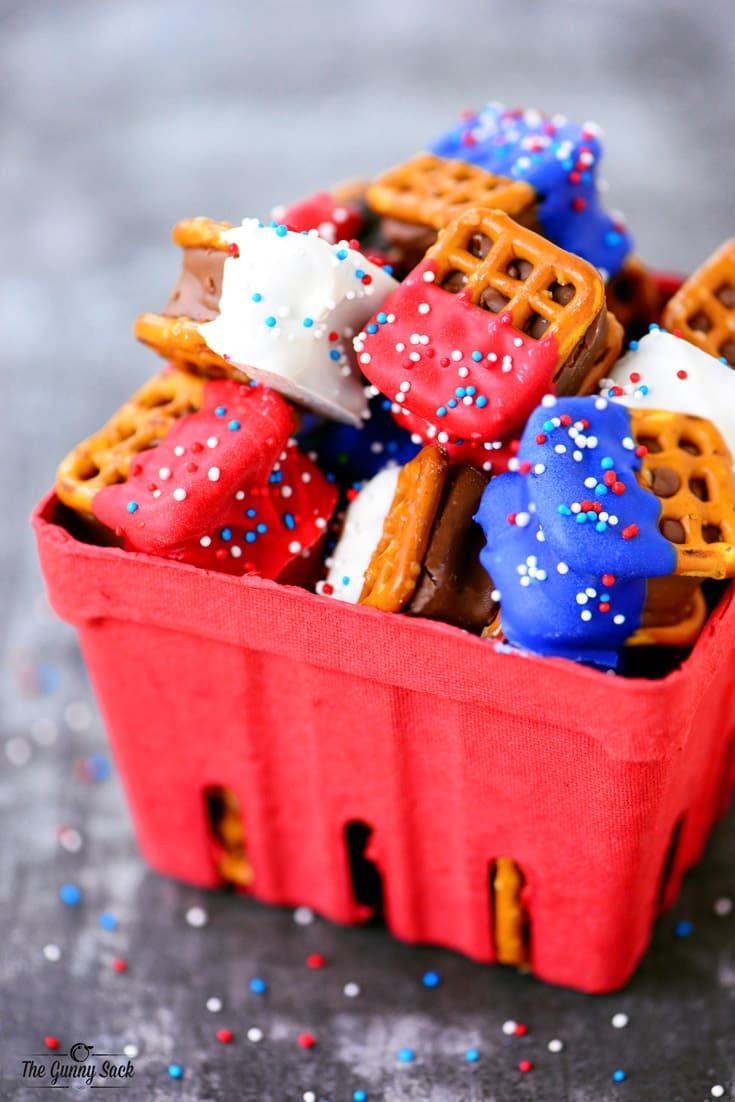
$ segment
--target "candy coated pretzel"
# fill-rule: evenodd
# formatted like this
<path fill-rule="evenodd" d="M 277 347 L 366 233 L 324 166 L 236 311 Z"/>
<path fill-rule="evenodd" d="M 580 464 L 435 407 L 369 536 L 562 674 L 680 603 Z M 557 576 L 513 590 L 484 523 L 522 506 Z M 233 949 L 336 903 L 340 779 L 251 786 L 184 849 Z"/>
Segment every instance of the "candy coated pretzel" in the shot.
<path fill-rule="evenodd" d="M 563 365 L 604 306 L 604 288 L 601 277 L 591 265 L 514 222 L 509 216 L 499 211 L 476 208 L 467 210 L 441 232 L 437 242 L 426 255 L 437 263 L 436 284 L 447 286 L 448 276 L 453 280 L 450 289 L 459 291 L 473 304 L 510 316 L 512 325 L 532 337 L 553 335 L 557 342 L 559 361 Z"/>
<path fill-rule="evenodd" d="M 422 153 L 377 178 L 366 190 L 366 199 L 369 206 L 378 214 L 410 223 L 441 229 L 468 207 L 481 207 L 502 210 L 511 215 L 518 215 L 532 207 L 537 199 L 532 185 L 492 173 L 463 161 L 439 157 L 430 153 Z"/>
<path fill-rule="evenodd" d="M 731 366 L 735 366 L 735 238 L 728 241 L 708 259 L 681 287 L 669 301 L 663 313 L 663 325 L 670 330 L 677 330 L 687 340 L 717 358 L 723 357 Z"/>
<path fill-rule="evenodd" d="M 718 578 L 735 576 L 735 478 L 732 471 L 732 458 L 718 430 L 708 419 L 673 412 L 635 408 L 630 410 L 632 435 L 639 444 L 645 445 L 648 450 L 642 461 L 641 482 L 661 500 L 662 510 L 658 526 L 677 549 L 676 575 Z"/>
<path fill-rule="evenodd" d="M 136 456 L 159 443 L 182 416 L 198 410 L 202 403 L 204 380 L 173 367 L 146 382 L 112 417 L 100 430 L 75 447 L 62 461 L 57 471 L 56 492 L 60 501 L 85 516 L 92 514 L 92 499 L 102 488 L 127 480 L 131 463 Z"/>

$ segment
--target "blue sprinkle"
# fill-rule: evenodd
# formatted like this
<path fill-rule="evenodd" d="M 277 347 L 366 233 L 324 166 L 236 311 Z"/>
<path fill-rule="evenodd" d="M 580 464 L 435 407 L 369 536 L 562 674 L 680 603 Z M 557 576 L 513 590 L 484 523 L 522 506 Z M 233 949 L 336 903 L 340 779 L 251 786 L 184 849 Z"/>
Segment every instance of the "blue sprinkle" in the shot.
<path fill-rule="evenodd" d="M 616 1082 L 623 1082 L 626 1078 L 626 1073 L 623 1069 L 618 1069 L 613 1072 L 612 1079 Z"/>
<path fill-rule="evenodd" d="M 480 351 L 475 350 L 471 353 L 471 357 L 473 361 L 478 362 L 482 361 L 483 357 Z"/>
<path fill-rule="evenodd" d="M 586 514 L 587 518 L 592 521 L 596 520 L 597 516 L 597 514 L 595 510 L 588 510 Z"/>
<path fill-rule="evenodd" d="M 257 514 L 256 510 L 251 507 L 246 510 L 246 517 L 253 519 Z"/>
<path fill-rule="evenodd" d="M 367 325 L 366 330 L 367 333 L 372 335 L 378 332 L 378 327 L 375 323 L 371 323 Z"/>
<path fill-rule="evenodd" d="M 109 776 L 111 768 L 108 759 L 102 754 L 97 753 L 88 756 L 85 760 L 85 768 L 90 779 L 97 781 L 104 780 Z"/>
<path fill-rule="evenodd" d="M 62 902 L 70 906 L 75 906 L 80 903 L 82 896 L 81 888 L 74 884 L 69 883 L 62 885 L 59 891 L 59 895 Z"/>
<path fill-rule="evenodd" d="M 600 464 L 603 470 L 608 470 L 614 468 L 614 461 L 612 457 L 606 456 L 601 459 Z"/>
<path fill-rule="evenodd" d="M 609 602 L 610 598 L 609 594 L 605 593 L 601 594 L 600 594 L 599 598 L 600 602 Z"/>
<path fill-rule="evenodd" d="M 586 523 L 587 519 L 587 514 L 583 512 L 579 512 L 581 513 L 576 514 L 576 523 L 581 524 Z"/>
<path fill-rule="evenodd" d="M 601 532 L 606 531 L 607 527 L 607 521 L 598 521 L 596 525 L 596 531 Z"/>
<path fill-rule="evenodd" d="M 250 543 L 255 542 L 256 538 L 256 533 L 252 531 L 245 532 L 245 542 Z"/>
<path fill-rule="evenodd" d="M 556 426 L 554 424 L 552 420 L 548 420 L 543 423 L 543 431 L 547 433 L 553 432 Z"/>
<path fill-rule="evenodd" d="M 183 1075 L 183 1068 L 181 1065 L 173 1063 L 168 1066 L 168 1072 L 169 1076 L 173 1079 L 181 1079 Z"/>
<path fill-rule="evenodd" d="M 256 977 L 250 980 L 249 987 L 251 991 L 256 994 L 263 994 L 267 989 L 267 985 L 263 979 L 258 977 Z"/>
<path fill-rule="evenodd" d="M 442 406 L 437 408 L 435 412 L 437 417 L 445 417 L 447 412 L 446 407 Z"/>
<path fill-rule="evenodd" d="M 413 1050 L 407 1047 L 400 1049 L 397 1055 L 398 1062 L 409 1063 L 413 1062 L 415 1058 L 415 1054 Z"/>
<path fill-rule="evenodd" d="M 387 274 L 391 276 L 393 275 L 393 270 L 394 270 L 392 265 L 383 265 L 383 271 Z"/>
<path fill-rule="evenodd" d="M 264 319 L 266 325 L 270 328 L 276 327 L 277 320 L 274 316 L 270 315 Z"/>
<path fill-rule="evenodd" d="M 332 349 L 329 354 L 331 360 L 336 361 L 340 360 L 342 354 L 336 349 Z"/>
<path fill-rule="evenodd" d="M 237 431 L 241 428 L 241 424 L 238 420 L 234 419 L 228 423 L 228 429 L 231 431 Z"/>
<path fill-rule="evenodd" d="M 278 224 L 275 220 L 270 220 L 268 223 L 268 228 L 276 228 Z"/>
<path fill-rule="evenodd" d="M 605 234 L 604 239 L 605 244 L 611 247 L 617 246 L 622 240 L 622 236 L 616 231 L 610 230 Z"/>
<path fill-rule="evenodd" d="M 452 409 L 457 407 L 458 403 L 456 398 L 450 398 L 447 403 L 447 406 Z"/>
<path fill-rule="evenodd" d="M 283 516 L 283 522 L 286 527 L 290 530 L 295 529 L 296 523 L 293 514 L 289 513 L 285 513 Z"/>
<path fill-rule="evenodd" d="M 345 260 L 348 255 L 348 251 L 342 248 L 338 250 L 335 254 L 338 260 Z"/>
<path fill-rule="evenodd" d="M 476 394 L 476 388 L 473 386 L 469 386 L 465 388 L 466 395 L 473 396 Z"/>
<path fill-rule="evenodd" d="M 661 327 L 656 323 L 650 323 L 649 326 L 649 332 L 658 331 L 659 331 Z"/>
<path fill-rule="evenodd" d="M 379 325 L 386 324 L 387 322 L 387 313 L 380 311 L 376 316 L 376 320 Z"/>
<path fill-rule="evenodd" d="M 356 269 L 354 273 L 357 278 L 361 279 L 363 278 L 365 274 L 364 270 L 360 269 Z"/>
<path fill-rule="evenodd" d="M 367 1102 L 368 1097 L 366 1091 L 359 1089 L 354 1091 L 352 1097 L 354 1102 Z"/>
<path fill-rule="evenodd" d="M 220 531 L 220 538 L 225 541 L 231 540 L 232 536 L 232 532 L 230 528 L 226 527 Z"/>
<path fill-rule="evenodd" d="M 485 396 L 481 395 L 476 399 L 475 405 L 479 408 L 484 408 L 488 404 L 488 400 Z"/>
<path fill-rule="evenodd" d="M 282 481 L 283 477 L 282 471 L 278 470 L 271 473 L 269 477 L 269 483 L 277 483 Z"/>
<path fill-rule="evenodd" d="M 559 513 L 565 516 L 571 516 L 571 509 L 564 504 L 560 504 L 557 509 Z"/>
<path fill-rule="evenodd" d="M 222 406 L 219 406 L 214 409 L 214 412 L 217 417 L 221 417 L 225 416 L 226 412 L 226 407 Z"/>
<path fill-rule="evenodd" d="M 689 937 L 693 931 L 693 925 L 691 921 L 687 920 L 681 920 L 676 923 L 674 930 L 675 936 L 680 937 Z"/>
<path fill-rule="evenodd" d="M 263 297 L 261 293 L 257 292 L 256 292 L 252 294 L 251 298 L 253 302 L 257 303 L 261 301 Z"/>
<path fill-rule="evenodd" d="M 469 1062 L 476 1062 L 479 1060 L 480 1054 L 478 1050 L 474 1048 L 469 1048 L 465 1053 L 465 1059 Z"/>
<path fill-rule="evenodd" d="M 266 533 L 268 530 L 268 526 L 263 522 L 261 522 L 256 525 L 256 532 L 261 535 Z"/>
<path fill-rule="evenodd" d="M 640 394 L 644 396 L 648 395 L 649 391 L 649 387 L 647 385 L 643 384 L 639 387 L 639 390 Z"/>
<path fill-rule="evenodd" d="M 568 172 L 572 170 L 574 166 L 574 162 L 570 159 L 566 159 L 562 162 L 562 166 L 565 171 Z"/>
<path fill-rule="evenodd" d="M 428 971 L 423 974 L 422 981 L 423 985 L 428 988 L 435 988 L 441 983 L 441 979 L 438 973 L 434 971 Z"/>
<path fill-rule="evenodd" d="M 350 582 L 350 576 L 346 575 L 344 575 L 341 580 L 341 581 L 344 586 L 348 586 Z"/>
<path fill-rule="evenodd" d="M 458 398 L 462 398 L 466 396 L 466 391 L 464 387 L 459 386 L 455 390 L 455 396 Z"/>
<path fill-rule="evenodd" d="M 132 514 L 136 512 L 139 507 L 137 502 L 132 501 L 127 504 L 127 509 L 128 513 Z"/>
<path fill-rule="evenodd" d="M 286 236 L 287 232 L 287 227 L 284 225 L 278 225 L 276 228 L 276 234 L 280 237 Z"/>
<path fill-rule="evenodd" d="M 303 327 L 307 328 L 311 328 L 314 324 L 314 320 L 309 317 L 305 317 L 302 323 Z"/>
<path fill-rule="evenodd" d="M 599 496 L 603 496 L 607 494 L 608 490 L 607 486 L 603 483 L 598 483 L 595 488 L 595 493 Z"/>
<path fill-rule="evenodd" d="M 101 927 L 107 930 L 114 930 L 118 927 L 118 922 L 115 916 L 110 912 L 104 912 L 99 915 L 98 922 Z"/>

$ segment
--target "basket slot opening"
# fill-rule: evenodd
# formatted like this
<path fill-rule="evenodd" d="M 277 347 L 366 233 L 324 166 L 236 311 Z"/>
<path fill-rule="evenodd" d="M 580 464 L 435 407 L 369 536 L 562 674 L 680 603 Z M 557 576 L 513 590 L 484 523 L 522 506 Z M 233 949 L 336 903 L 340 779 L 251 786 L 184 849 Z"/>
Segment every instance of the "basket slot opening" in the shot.
<path fill-rule="evenodd" d="M 491 931 L 493 949 L 498 963 L 515 965 L 521 967 L 527 965 L 530 959 L 530 920 L 526 903 L 526 879 L 518 864 L 510 857 L 497 857 L 489 863 L 488 880 L 490 899 Z"/>
<path fill-rule="evenodd" d="M 657 913 L 661 913 L 673 900 L 674 887 L 678 871 L 677 867 L 678 863 L 677 859 L 681 848 L 681 837 L 684 824 L 685 816 L 681 815 L 676 821 L 672 829 L 661 872 L 657 902 Z"/>
<path fill-rule="evenodd" d="M 247 849 L 245 828 L 243 823 L 239 801 L 233 790 L 221 785 L 210 785 L 204 789 L 204 794 L 212 855 L 216 869 L 224 884 L 241 889 L 251 887 L 253 880 L 253 872 Z"/>
<path fill-rule="evenodd" d="M 358 903 L 371 910 L 375 918 L 383 915 L 383 885 L 381 873 L 377 865 L 369 856 L 370 843 L 373 833 L 373 827 L 361 820 L 351 820 L 345 825 L 344 832 L 353 895 Z"/>

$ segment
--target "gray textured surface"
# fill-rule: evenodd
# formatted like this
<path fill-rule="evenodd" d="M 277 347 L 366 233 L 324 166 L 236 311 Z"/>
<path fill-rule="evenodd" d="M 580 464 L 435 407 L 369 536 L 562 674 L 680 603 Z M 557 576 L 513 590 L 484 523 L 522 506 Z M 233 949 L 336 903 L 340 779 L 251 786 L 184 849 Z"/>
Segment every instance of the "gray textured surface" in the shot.
<path fill-rule="evenodd" d="M 627 992 L 598 1000 L 553 990 L 512 974 L 478 968 L 450 954 L 395 946 L 380 930 L 343 931 L 319 922 L 302 930 L 289 915 L 225 897 L 205 897 L 147 873 L 136 854 L 117 781 L 83 782 L 78 762 L 105 745 L 71 634 L 44 611 L 26 515 L 50 482 L 59 456 L 106 417 L 156 365 L 129 337 L 133 316 L 164 302 L 178 263 L 167 232 L 177 218 L 200 213 L 234 220 L 333 181 L 382 170 L 451 122 L 459 109 L 499 98 L 597 120 L 605 129 L 610 203 L 625 212 L 643 258 L 663 268 L 688 269 L 734 230 L 732 76 L 735 59 L 735 7 L 730 0 L 588 3 L 373 2 L 372 7 L 146 0 L 24 0 L 0 5 L 0 195 L 4 214 L 0 307 L 6 404 L 0 453 L 3 475 L 0 577 L 3 611 L 0 897 L 2 901 L 0 1098 L 25 1099 L 39 1093 L 19 1086 L 18 1061 L 49 1033 L 102 1046 L 138 1045 L 137 1078 L 119 1094 L 129 1099 L 299 1099 L 308 1088 L 337 1102 L 363 1087 L 371 1099 L 535 1100 L 698 1100 L 721 1082 L 730 1097 L 735 1073 L 733 920 L 711 911 L 716 896 L 735 896 L 733 818 L 717 834 L 704 865 L 690 875 L 676 912 L 660 923 L 652 951 Z M 55 831 L 64 822 L 79 828 L 86 844 L 78 855 L 59 849 Z M 86 896 L 80 909 L 63 908 L 57 889 L 66 880 L 80 883 Z M 190 929 L 183 914 L 196 901 L 211 912 L 207 929 Z M 508 1016 L 529 1022 L 530 1035 L 507 1041 L 499 1027 Z M 246 985 L 254 973 L 268 974 L 271 995 L 259 1002 Z M 293 1041 L 301 1028 L 318 1033 L 320 1047 L 306 1054 Z M 437 967 L 445 981 L 435 993 L 419 984 L 425 967 Z M 304 969 L 309 951 L 324 951 L 331 963 L 323 973 Z M 397 1069 L 394 1053 L 404 1044 L 416 1048 L 416 1064 Z M 164 1072 L 170 1058 L 186 1065 L 185 1079 L 174 1084 Z M 95 918 L 104 909 L 116 912 L 119 930 L 103 931 Z M 675 918 L 693 919 L 692 938 L 673 939 Z M 237 1032 L 228 1049 L 212 1039 L 220 1023 Z M 609 1016 L 619 1009 L 631 1014 L 628 1030 L 612 1030 Z M 343 983 L 355 979 L 364 987 L 359 999 L 344 998 Z M 565 1052 L 553 1057 L 544 1046 L 554 1034 L 565 1040 Z M 226 1001 L 218 1019 L 203 1004 L 213 993 Z M 266 1038 L 256 1046 L 243 1036 L 250 1025 L 262 1026 Z M 129 959 L 129 972 L 118 976 L 109 965 L 114 956 Z M 471 1044 L 483 1053 L 476 1067 L 461 1058 Z M 51 964 L 41 950 L 57 943 L 62 960 Z M 537 1065 L 524 1077 L 515 1068 L 526 1055 Z M 629 1071 L 626 1084 L 610 1081 L 618 1066 Z"/>

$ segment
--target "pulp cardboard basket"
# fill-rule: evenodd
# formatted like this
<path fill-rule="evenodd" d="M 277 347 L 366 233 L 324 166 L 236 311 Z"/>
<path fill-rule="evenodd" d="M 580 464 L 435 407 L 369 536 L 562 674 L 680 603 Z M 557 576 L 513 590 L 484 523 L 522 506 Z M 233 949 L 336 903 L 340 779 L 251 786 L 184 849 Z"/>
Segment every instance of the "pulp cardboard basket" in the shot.
<path fill-rule="evenodd" d="M 358 923 L 381 904 L 389 931 L 403 940 L 448 946 L 478 961 L 494 962 L 492 874 L 500 858 L 511 858 L 523 884 L 521 902 L 528 920 L 530 969 L 542 980 L 598 993 L 624 984 L 647 946 L 656 914 L 675 899 L 684 870 L 699 858 L 713 821 L 724 812 L 734 782 L 735 604 L 730 586 L 683 666 L 660 681 L 628 680 L 565 661 L 522 656 L 443 624 L 357 607 L 257 578 L 235 578 L 140 554 L 78 542 L 64 527 L 57 499 L 50 494 L 33 513 L 39 553 L 51 603 L 58 614 L 76 627 L 145 857 L 160 872 L 206 888 L 218 885 L 205 793 L 221 786 L 235 793 L 241 810 L 255 897 L 270 904 L 305 904 L 338 923 Z"/>

